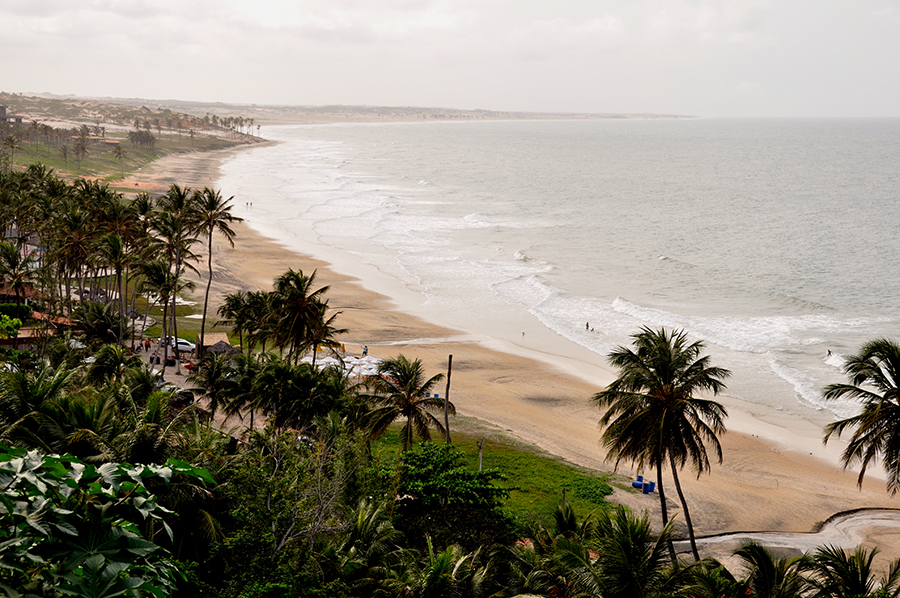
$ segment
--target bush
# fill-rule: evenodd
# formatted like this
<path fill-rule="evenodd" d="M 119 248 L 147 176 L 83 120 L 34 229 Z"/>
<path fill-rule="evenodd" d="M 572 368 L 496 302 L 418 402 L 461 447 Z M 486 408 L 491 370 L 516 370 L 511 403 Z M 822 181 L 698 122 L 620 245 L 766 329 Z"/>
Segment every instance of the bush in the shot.
<path fill-rule="evenodd" d="M 437 445 L 430 443 L 422 443 L 420 454 L 413 451 L 405 452 L 402 456 L 400 475 L 400 494 L 409 496 L 426 509 L 452 504 L 468 505 L 489 508 L 499 507 L 502 499 L 508 497 L 510 490 L 493 485 L 495 481 L 506 479 L 497 470 L 469 471 L 464 467 L 464 454 L 452 445 Z"/>

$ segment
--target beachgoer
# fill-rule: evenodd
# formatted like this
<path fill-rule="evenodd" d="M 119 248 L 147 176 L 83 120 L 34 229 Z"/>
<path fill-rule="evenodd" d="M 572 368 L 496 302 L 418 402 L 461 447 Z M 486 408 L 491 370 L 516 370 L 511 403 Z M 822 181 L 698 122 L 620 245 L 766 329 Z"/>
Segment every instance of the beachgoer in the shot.
<path fill-rule="evenodd" d="M 586 326 L 585 329 L 588 330 L 590 329 L 589 322 L 586 322 Z"/>
<path fill-rule="evenodd" d="M 829 348 L 827 351 L 827 356 L 829 356 L 830 357 L 832 353 L 831 352 Z"/>
<path fill-rule="evenodd" d="M 362 355 L 365 357 L 368 353 L 368 349 L 366 345 L 365 347 L 364 345 Z"/>

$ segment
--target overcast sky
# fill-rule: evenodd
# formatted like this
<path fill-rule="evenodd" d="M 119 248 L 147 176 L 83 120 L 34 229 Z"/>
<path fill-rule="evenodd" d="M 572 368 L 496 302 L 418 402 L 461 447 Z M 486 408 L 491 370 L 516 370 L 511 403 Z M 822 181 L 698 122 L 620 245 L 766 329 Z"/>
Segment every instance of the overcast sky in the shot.
<path fill-rule="evenodd" d="M 274 104 L 350 104 L 424 106 L 501 110 L 623 113 L 644 112 L 721 116 L 900 116 L 900 0 L 446 0 L 1 0 L 0 5 L 0 91 Z"/>

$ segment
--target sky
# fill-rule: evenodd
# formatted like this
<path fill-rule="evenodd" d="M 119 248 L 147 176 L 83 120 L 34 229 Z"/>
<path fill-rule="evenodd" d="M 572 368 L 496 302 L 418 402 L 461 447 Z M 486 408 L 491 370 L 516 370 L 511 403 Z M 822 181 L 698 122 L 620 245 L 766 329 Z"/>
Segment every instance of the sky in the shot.
<path fill-rule="evenodd" d="M 900 117 L 900 0 L 256 0 L 3 0 L 0 4 L 0 91 L 258 104 L 419 106 L 512 111 L 679 114 L 706 117 Z"/>

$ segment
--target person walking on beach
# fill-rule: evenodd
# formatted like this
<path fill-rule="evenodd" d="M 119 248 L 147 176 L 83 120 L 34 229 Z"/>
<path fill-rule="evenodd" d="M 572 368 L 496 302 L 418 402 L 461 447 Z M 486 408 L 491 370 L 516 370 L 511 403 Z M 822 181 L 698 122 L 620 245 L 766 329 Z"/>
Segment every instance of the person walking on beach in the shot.
<path fill-rule="evenodd" d="M 589 330 L 590 330 L 589 322 L 586 322 L 586 328 L 585 326 L 586 331 Z"/>
<path fill-rule="evenodd" d="M 367 356 L 368 352 L 368 350 L 367 346 L 364 346 L 363 349 L 362 355 L 363 357 Z"/>

